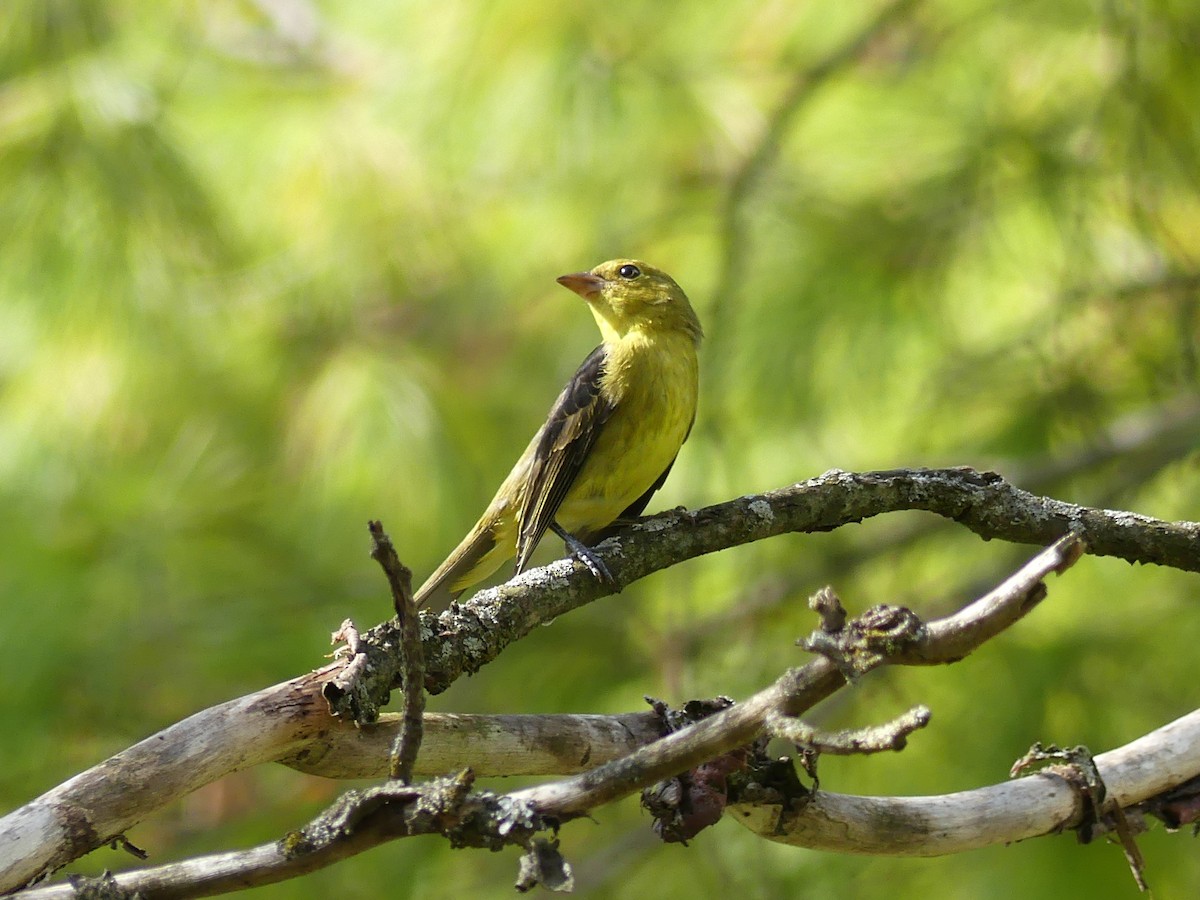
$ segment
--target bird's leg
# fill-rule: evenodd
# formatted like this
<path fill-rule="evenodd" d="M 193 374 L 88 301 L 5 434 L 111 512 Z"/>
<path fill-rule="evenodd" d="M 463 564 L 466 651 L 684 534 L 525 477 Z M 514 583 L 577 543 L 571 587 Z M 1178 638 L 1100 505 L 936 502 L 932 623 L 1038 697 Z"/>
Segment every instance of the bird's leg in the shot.
<path fill-rule="evenodd" d="M 562 539 L 573 556 L 588 568 L 591 573 L 600 581 L 614 588 L 619 588 L 618 583 L 606 565 L 585 545 L 581 541 L 561 527 L 556 521 L 551 521 L 550 528 L 558 537 Z"/>

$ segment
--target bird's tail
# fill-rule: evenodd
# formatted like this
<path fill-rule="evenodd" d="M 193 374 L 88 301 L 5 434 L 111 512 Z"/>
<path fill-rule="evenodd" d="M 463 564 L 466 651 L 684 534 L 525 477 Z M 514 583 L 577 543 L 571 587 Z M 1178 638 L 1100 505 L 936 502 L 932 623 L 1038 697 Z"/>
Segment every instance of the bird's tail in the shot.
<path fill-rule="evenodd" d="M 467 587 L 491 575 L 506 558 L 498 546 L 493 529 L 481 521 L 415 593 L 414 598 L 418 608 L 431 601 L 436 605 L 442 605 L 459 596 Z"/>

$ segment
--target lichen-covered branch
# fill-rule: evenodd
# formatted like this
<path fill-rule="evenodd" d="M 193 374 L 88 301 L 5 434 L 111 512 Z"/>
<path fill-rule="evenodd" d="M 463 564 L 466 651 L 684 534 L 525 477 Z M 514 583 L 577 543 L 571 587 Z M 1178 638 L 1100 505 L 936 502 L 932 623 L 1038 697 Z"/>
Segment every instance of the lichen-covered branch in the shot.
<path fill-rule="evenodd" d="M 31 889 L 19 895 L 32 900 L 77 900 L 79 887 L 102 881 L 95 893 L 84 896 L 185 898 L 209 896 L 270 884 L 304 875 L 394 839 L 434 833 L 448 837 L 454 846 L 497 850 L 513 844 L 536 854 L 536 836 L 550 827 L 532 808 L 491 792 L 473 790 L 474 776 L 468 771 L 410 787 L 394 779 L 380 786 L 349 792 L 308 825 L 277 840 L 242 851 L 216 854 L 130 872 Z"/>
<path fill-rule="evenodd" d="M 922 510 L 956 521 L 982 537 L 1043 546 L 1074 530 L 1085 541 L 1088 553 L 1200 572 L 1200 523 L 1164 521 L 1128 512 L 1096 509 L 1031 494 L 1011 485 L 999 475 L 963 468 L 852 473 L 835 470 L 788 487 L 695 510 L 667 512 L 651 518 L 602 544 L 596 552 L 623 585 L 688 559 L 786 533 L 828 531 L 891 511 Z M 478 671 L 510 644 L 541 624 L 612 591 L 569 560 L 562 560 L 480 593 L 438 615 L 425 641 L 426 687 L 433 694 L 444 690 L 461 675 Z M 369 641 L 394 645 L 393 624 L 385 623 L 370 634 Z"/>

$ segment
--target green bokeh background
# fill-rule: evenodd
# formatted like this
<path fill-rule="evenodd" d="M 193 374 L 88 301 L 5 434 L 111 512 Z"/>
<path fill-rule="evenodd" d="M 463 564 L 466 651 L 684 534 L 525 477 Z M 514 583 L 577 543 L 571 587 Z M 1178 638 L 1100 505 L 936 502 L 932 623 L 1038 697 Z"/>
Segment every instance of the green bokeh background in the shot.
<path fill-rule="evenodd" d="M 958 464 L 997 468 L 1023 486 L 1071 501 L 1200 519 L 1197 461 L 1200 257 L 1200 6 L 1182 0 L 845 2 L 408 2 L 12 0 L 0 6 L 0 631 L 8 644 L 0 665 L 0 806 L 9 809 L 187 713 L 315 667 L 344 616 L 366 626 L 388 615 L 386 587 L 367 555 L 366 520 L 380 517 L 418 577 L 430 571 L 470 525 L 595 337 L 589 315 L 552 279 L 616 255 L 640 256 L 676 274 L 708 328 L 699 423 L 655 507 L 703 505 L 839 469 Z M 431 702 L 434 709 L 486 712 L 629 711 L 656 697 L 747 696 L 800 658 L 792 640 L 812 627 L 805 596 L 831 582 L 852 610 L 887 601 L 935 615 L 965 601 L 1031 553 L 906 513 L 817 536 L 791 536 L 690 562 L 554 622 Z M 814 717 L 829 728 L 872 723 L 924 701 L 935 718 L 903 754 L 822 762 L 822 786 L 851 793 L 941 793 L 996 782 L 1035 739 L 1110 749 L 1196 707 L 1197 576 L 1089 557 L 1052 587 L 1051 599 L 1028 620 L 952 670 L 877 672 Z M 686 848 L 658 845 L 632 799 L 567 828 L 562 837 L 583 897 L 986 897 L 1134 896 L 1119 849 L 1058 837 L 932 861 L 844 857 L 772 846 L 725 821 Z M 269 840 L 302 823 L 345 787 L 270 766 L 209 787 L 129 833 L 157 862 Z M 429 838 L 387 846 L 305 879 L 253 892 L 262 897 L 510 897 L 516 853 L 453 852 Z M 1193 895 L 1200 867 L 1191 839 L 1158 830 L 1141 840 L 1158 897 Z M 132 861 L 102 850 L 71 868 L 91 874 Z"/>

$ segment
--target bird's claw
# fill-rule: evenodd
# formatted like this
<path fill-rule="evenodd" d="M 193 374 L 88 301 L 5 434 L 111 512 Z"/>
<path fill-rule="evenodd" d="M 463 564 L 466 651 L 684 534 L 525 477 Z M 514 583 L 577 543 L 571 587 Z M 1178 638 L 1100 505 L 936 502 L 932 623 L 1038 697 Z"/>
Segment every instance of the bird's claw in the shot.
<path fill-rule="evenodd" d="M 578 548 L 572 548 L 572 555 L 587 568 L 597 580 L 613 588 L 619 588 L 615 578 L 604 562 L 593 554 L 586 546 L 580 544 Z"/>
<path fill-rule="evenodd" d="M 554 522 L 550 527 L 565 543 L 572 556 L 586 567 L 597 580 L 618 592 L 621 586 L 603 561 L 596 556 L 584 543 Z"/>

